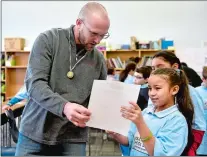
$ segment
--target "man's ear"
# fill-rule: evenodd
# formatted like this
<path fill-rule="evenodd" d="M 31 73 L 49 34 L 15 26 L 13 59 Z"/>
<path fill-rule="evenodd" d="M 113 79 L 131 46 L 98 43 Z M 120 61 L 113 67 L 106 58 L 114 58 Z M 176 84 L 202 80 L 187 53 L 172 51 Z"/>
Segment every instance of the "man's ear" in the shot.
<path fill-rule="evenodd" d="M 172 95 L 176 95 L 177 94 L 179 90 L 179 87 L 180 86 L 176 85 L 172 87 L 171 90 L 172 91 Z"/>
<path fill-rule="evenodd" d="M 78 28 L 79 30 L 80 28 L 82 23 L 83 22 L 79 19 L 76 20 L 76 25 Z"/>
<path fill-rule="evenodd" d="M 173 69 L 179 69 L 179 67 L 178 63 L 174 63 L 172 66 Z"/>

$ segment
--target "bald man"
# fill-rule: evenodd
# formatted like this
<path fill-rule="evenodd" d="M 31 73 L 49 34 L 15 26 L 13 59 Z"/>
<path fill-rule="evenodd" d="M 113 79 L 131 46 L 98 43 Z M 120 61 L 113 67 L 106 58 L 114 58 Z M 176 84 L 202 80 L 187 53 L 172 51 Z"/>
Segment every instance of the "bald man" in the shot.
<path fill-rule="evenodd" d="M 90 119 L 91 113 L 87 108 L 92 87 L 93 82 L 96 78 L 102 80 L 107 78 L 107 70 L 103 55 L 94 47 L 104 38 L 108 38 L 109 36 L 108 30 L 110 25 L 110 21 L 106 9 L 100 4 L 95 2 L 91 2 L 82 7 L 75 25 L 73 25 L 69 28 L 65 29 L 59 28 L 46 31 L 40 34 L 36 39 L 30 54 L 30 57 L 25 80 L 27 90 L 29 95 L 28 100 L 23 112 L 20 127 L 20 131 L 15 156 L 40 155 L 56 155 L 60 156 L 62 155 L 73 156 L 77 155 L 82 156 L 86 155 L 85 151 L 87 139 L 87 133 L 86 122 Z"/>

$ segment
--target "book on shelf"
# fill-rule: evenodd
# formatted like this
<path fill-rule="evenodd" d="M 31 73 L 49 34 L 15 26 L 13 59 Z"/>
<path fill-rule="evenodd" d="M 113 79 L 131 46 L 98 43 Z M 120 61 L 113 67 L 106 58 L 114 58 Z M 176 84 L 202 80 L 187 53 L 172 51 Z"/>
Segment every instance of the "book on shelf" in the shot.
<path fill-rule="evenodd" d="M 125 68 L 125 66 L 124 62 L 121 61 L 120 57 L 116 57 L 118 58 L 111 58 L 107 59 L 107 63 L 109 67 L 116 68 L 121 68 L 121 69 Z"/>
<path fill-rule="evenodd" d="M 142 61 L 140 65 L 141 66 L 151 66 L 152 61 L 152 57 L 150 56 L 144 56 L 142 59 Z"/>

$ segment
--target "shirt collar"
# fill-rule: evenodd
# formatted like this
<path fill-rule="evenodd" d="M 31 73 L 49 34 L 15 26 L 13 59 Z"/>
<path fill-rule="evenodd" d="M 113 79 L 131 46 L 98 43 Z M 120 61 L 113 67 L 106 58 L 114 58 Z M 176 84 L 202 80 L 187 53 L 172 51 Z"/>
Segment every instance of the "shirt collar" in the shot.
<path fill-rule="evenodd" d="M 162 111 L 156 112 L 155 114 L 154 110 L 155 112 L 155 108 L 154 105 L 150 105 L 146 110 L 147 113 L 150 113 L 157 116 L 158 118 L 162 118 L 169 115 L 170 114 L 178 110 L 177 104 L 174 105 Z"/>
<path fill-rule="evenodd" d="M 142 83 L 141 88 L 147 88 L 148 87 L 148 83 L 144 84 L 143 85 Z"/>

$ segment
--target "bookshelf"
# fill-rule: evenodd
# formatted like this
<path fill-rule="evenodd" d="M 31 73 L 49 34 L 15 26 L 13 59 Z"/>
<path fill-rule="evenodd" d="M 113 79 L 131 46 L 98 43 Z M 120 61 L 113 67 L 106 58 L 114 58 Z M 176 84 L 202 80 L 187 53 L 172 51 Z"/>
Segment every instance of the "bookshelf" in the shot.
<path fill-rule="evenodd" d="M 127 60 L 131 57 L 140 57 L 142 59 L 145 57 L 153 56 L 156 52 L 163 51 L 165 51 L 175 53 L 175 51 L 173 50 L 166 50 L 150 49 L 145 49 L 129 50 L 120 50 L 122 49 L 118 50 L 104 51 L 103 52 L 105 59 L 115 58 L 119 57 L 121 60 L 121 62 L 123 62 Z M 115 69 L 116 71 L 120 71 L 124 69 L 123 68 L 117 67 Z"/>
<path fill-rule="evenodd" d="M 1 87 L 3 83 L 5 85 L 5 89 L 3 92 L 1 89 L 1 96 L 4 96 L 4 101 L 6 101 L 14 96 L 19 90 L 23 85 L 27 67 L 30 51 L 26 51 L 20 50 L 19 51 L 15 50 L 10 50 L 8 51 L 0 52 L 5 55 L 4 56 L 5 62 L 1 62 L 1 70 L 5 71 L 4 72 L 4 78 L 5 79 L 1 78 Z M 15 65 L 8 65 L 7 61 L 8 61 L 10 55 L 13 55 L 15 61 Z"/>

